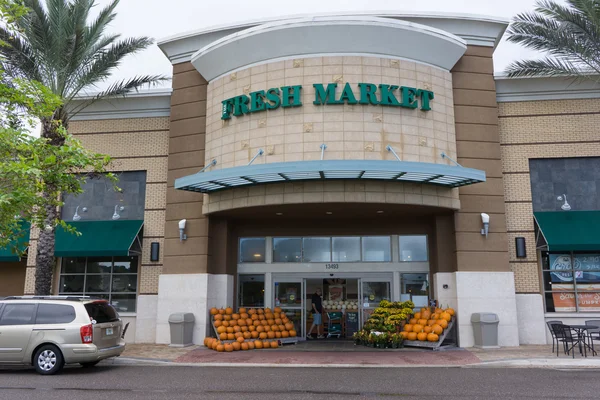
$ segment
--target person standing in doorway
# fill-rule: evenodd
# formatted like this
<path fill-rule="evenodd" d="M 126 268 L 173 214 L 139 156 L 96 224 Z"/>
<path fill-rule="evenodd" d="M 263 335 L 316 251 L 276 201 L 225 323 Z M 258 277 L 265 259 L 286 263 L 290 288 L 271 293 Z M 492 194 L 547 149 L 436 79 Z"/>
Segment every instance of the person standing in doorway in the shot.
<path fill-rule="evenodd" d="M 307 339 L 312 339 L 312 332 L 316 325 L 317 328 L 317 336 L 320 339 L 325 337 L 321 334 L 322 316 L 323 310 L 321 294 L 321 289 L 317 288 L 311 299 L 312 307 L 313 322 L 311 327 L 307 334 Z"/>

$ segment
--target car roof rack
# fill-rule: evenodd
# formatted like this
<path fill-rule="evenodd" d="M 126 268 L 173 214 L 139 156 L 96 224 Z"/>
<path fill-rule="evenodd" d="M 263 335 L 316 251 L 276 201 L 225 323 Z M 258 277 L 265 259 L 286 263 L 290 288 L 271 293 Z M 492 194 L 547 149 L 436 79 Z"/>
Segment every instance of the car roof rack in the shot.
<path fill-rule="evenodd" d="M 104 300 L 104 299 L 87 296 L 37 296 L 34 295 L 30 296 L 9 296 L 2 299 L 0 297 L 0 300 L 59 300 L 71 301 L 94 300 Z"/>

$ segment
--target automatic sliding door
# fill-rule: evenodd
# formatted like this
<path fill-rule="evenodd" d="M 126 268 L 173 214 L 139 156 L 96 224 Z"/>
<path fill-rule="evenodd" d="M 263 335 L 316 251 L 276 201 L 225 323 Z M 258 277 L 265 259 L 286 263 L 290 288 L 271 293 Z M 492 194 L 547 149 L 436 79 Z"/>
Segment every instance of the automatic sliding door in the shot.
<path fill-rule="evenodd" d="M 294 280 L 282 281 L 274 279 L 274 301 L 273 303 L 275 307 L 280 307 L 293 324 L 299 337 L 304 337 L 304 303 L 303 280 Z"/>

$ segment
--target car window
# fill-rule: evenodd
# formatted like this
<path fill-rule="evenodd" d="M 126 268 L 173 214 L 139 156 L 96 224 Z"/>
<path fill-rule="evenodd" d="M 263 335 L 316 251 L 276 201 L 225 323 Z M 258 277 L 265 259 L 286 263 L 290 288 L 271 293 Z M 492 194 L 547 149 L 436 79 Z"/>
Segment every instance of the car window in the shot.
<path fill-rule="evenodd" d="M 91 319 L 96 321 L 96 323 L 102 323 L 118 321 L 119 317 L 115 309 L 108 302 L 102 301 L 98 301 L 100 302 L 86 303 L 85 307 Z"/>
<path fill-rule="evenodd" d="M 36 324 L 60 324 L 72 322 L 76 318 L 76 313 L 74 307 L 69 305 L 53 304 L 40 304 L 37 311 L 36 320 Z"/>
<path fill-rule="evenodd" d="M 0 319 L 0 325 L 23 325 L 32 324 L 35 311 L 37 304 L 5 304 L 4 310 Z"/>

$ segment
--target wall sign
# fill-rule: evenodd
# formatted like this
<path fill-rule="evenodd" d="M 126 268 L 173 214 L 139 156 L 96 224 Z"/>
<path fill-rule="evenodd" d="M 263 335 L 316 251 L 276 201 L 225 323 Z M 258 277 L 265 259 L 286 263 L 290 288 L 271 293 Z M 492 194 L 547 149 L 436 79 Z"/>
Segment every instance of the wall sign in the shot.
<path fill-rule="evenodd" d="M 418 108 L 423 111 L 431 111 L 431 101 L 435 98 L 432 91 L 403 86 L 384 84 L 377 85 L 370 83 L 359 83 L 354 89 L 350 83 L 346 83 L 340 91 L 337 83 L 330 83 L 325 86 L 324 84 L 313 84 L 315 91 L 314 105 L 339 105 L 346 104 L 379 105 L 414 109 Z M 247 114 L 280 108 L 297 107 L 302 106 L 301 96 L 302 88 L 301 84 L 252 92 L 247 95 L 239 95 L 222 101 L 222 120 L 230 119 L 231 115 L 240 116 Z"/>

